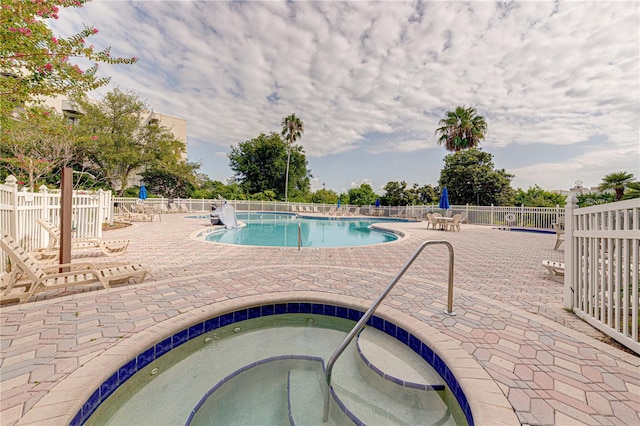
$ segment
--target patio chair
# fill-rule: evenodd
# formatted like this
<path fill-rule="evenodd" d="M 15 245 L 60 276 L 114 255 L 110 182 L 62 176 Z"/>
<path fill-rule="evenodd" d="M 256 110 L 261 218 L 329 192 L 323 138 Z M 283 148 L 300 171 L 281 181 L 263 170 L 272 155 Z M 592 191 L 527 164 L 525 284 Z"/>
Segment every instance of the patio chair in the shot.
<path fill-rule="evenodd" d="M 428 230 L 430 225 L 433 228 L 431 229 L 435 229 L 436 225 L 436 223 L 434 220 L 433 213 L 426 213 L 426 219 L 427 225 L 426 227 Z"/>
<path fill-rule="evenodd" d="M 40 267 L 6 231 L 1 231 L 0 247 L 9 258 L 11 262 L 11 270 L 2 276 L 2 290 L 0 294 L 0 302 L 17 301 L 22 304 L 27 301 L 33 296 L 44 291 L 98 283 L 108 290 L 112 285 L 124 283 L 134 280 L 138 283 L 143 282 L 147 272 L 140 264 L 121 266 L 99 269 L 92 263 L 87 262 L 53 265 L 46 267 Z M 59 272 L 61 268 L 69 270 L 66 272 Z"/>
<path fill-rule="evenodd" d="M 447 229 L 447 230 L 451 230 L 459 232 L 460 230 L 460 226 L 461 214 L 457 214 L 452 217 L 452 218 L 451 222 L 446 223 Z"/>
<path fill-rule="evenodd" d="M 469 219 L 468 218 L 468 213 L 466 212 L 462 212 L 461 215 L 460 223 L 468 223 Z"/>
<path fill-rule="evenodd" d="M 99 248 L 106 256 L 115 256 L 125 252 L 129 244 L 129 240 L 103 240 L 97 237 L 91 237 L 87 238 L 72 238 L 71 243 L 71 249 Z M 59 229 L 49 221 L 44 219 L 38 219 L 37 222 L 49 233 L 49 246 L 45 249 L 41 249 L 31 253 L 32 257 L 37 261 L 43 261 L 39 257 L 49 257 L 50 261 L 58 257 L 56 252 L 60 245 L 61 235 Z"/>
<path fill-rule="evenodd" d="M 557 262 L 548 260 L 542 260 L 542 264 L 548 271 L 552 279 L 559 282 L 564 282 L 564 278 L 565 264 L 561 262 Z"/>

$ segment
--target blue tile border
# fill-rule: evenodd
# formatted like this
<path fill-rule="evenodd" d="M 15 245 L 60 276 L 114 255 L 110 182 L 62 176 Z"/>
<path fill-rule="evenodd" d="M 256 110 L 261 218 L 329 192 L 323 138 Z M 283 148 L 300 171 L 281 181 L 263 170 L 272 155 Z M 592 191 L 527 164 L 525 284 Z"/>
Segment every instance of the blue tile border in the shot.
<path fill-rule="evenodd" d="M 96 389 L 74 417 L 70 423 L 75 426 L 84 424 L 100 405 L 121 385 L 140 370 L 165 354 L 192 339 L 221 327 L 248 319 L 288 313 L 310 313 L 318 315 L 331 316 L 357 321 L 365 314 L 360 311 L 339 306 L 319 303 L 291 302 L 265 305 L 243 309 L 205 320 L 170 336 L 144 351 L 121 367 Z M 441 375 L 452 392 L 465 415 L 470 426 L 474 426 L 473 418 L 468 401 L 457 380 L 444 362 L 431 348 L 409 332 L 391 322 L 374 315 L 368 320 L 367 324 L 395 338 L 409 347 L 427 362 Z M 342 407 L 348 416 L 353 416 L 346 407 Z M 259 363 L 253 363 L 246 367 L 251 368 Z M 358 423 L 358 419 L 351 419 Z M 405 383 L 409 386 L 414 384 Z"/>

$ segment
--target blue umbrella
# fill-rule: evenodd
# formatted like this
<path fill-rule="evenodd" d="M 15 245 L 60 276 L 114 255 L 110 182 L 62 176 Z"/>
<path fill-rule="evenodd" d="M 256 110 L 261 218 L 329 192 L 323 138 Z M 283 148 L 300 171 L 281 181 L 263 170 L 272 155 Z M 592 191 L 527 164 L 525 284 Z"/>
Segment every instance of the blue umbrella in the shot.
<path fill-rule="evenodd" d="M 439 201 L 439 208 L 441 209 L 448 210 L 450 207 L 450 205 L 448 197 L 448 192 L 446 187 L 444 187 Z"/>
<path fill-rule="evenodd" d="M 378 208 L 380 207 L 381 203 L 379 198 L 377 198 L 375 203 L 375 207 Z"/>
<path fill-rule="evenodd" d="M 143 185 L 141 185 L 139 192 L 139 199 L 144 200 L 148 197 L 146 187 Z"/>
<path fill-rule="evenodd" d="M 339 199 L 338 198 L 337 207 L 339 208 L 341 204 L 341 200 Z"/>

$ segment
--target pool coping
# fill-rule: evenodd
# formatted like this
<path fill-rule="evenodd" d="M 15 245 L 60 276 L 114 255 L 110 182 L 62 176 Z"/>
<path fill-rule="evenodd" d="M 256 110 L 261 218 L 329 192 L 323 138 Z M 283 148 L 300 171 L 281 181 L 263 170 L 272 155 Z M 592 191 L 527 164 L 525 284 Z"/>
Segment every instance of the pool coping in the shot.
<path fill-rule="evenodd" d="M 69 424 L 84 404 L 100 386 L 120 367 L 149 348 L 176 333 L 213 317 L 251 307 L 275 303 L 299 302 L 322 303 L 365 311 L 370 307 L 370 301 L 350 296 L 308 291 L 294 291 L 274 294 L 254 295 L 225 300 L 190 310 L 158 323 L 129 336 L 95 357 L 60 381 L 20 419 L 19 424 L 47 423 L 52 424 Z M 441 333 L 434 328 L 394 308 L 382 305 L 376 311 L 376 315 L 405 329 L 432 349 L 445 363 L 453 374 L 468 401 L 475 424 L 512 425 L 520 424 L 512 407 L 499 387 L 479 363 L 472 358 L 455 340 Z"/>

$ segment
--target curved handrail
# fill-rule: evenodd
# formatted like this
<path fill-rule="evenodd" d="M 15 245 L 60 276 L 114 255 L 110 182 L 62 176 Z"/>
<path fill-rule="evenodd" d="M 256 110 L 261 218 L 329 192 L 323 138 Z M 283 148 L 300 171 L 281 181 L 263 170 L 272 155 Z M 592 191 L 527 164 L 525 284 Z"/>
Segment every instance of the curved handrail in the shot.
<path fill-rule="evenodd" d="M 323 417 L 323 422 L 328 422 L 330 398 L 331 376 L 333 367 L 338 358 L 358 332 L 364 327 L 366 323 L 383 300 L 389 293 L 426 246 L 434 244 L 443 244 L 447 246 L 449 253 L 448 293 L 447 308 L 444 313 L 452 316 L 456 314 L 452 311 L 453 295 L 453 276 L 454 254 L 453 247 L 448 241 L 442 240 L 436 240 L 423 242 L 404 266 L 392 280 L 387 287 L 349 333 L 327 361 L 325 372 L 326 386 L 325 393 Z"/>

